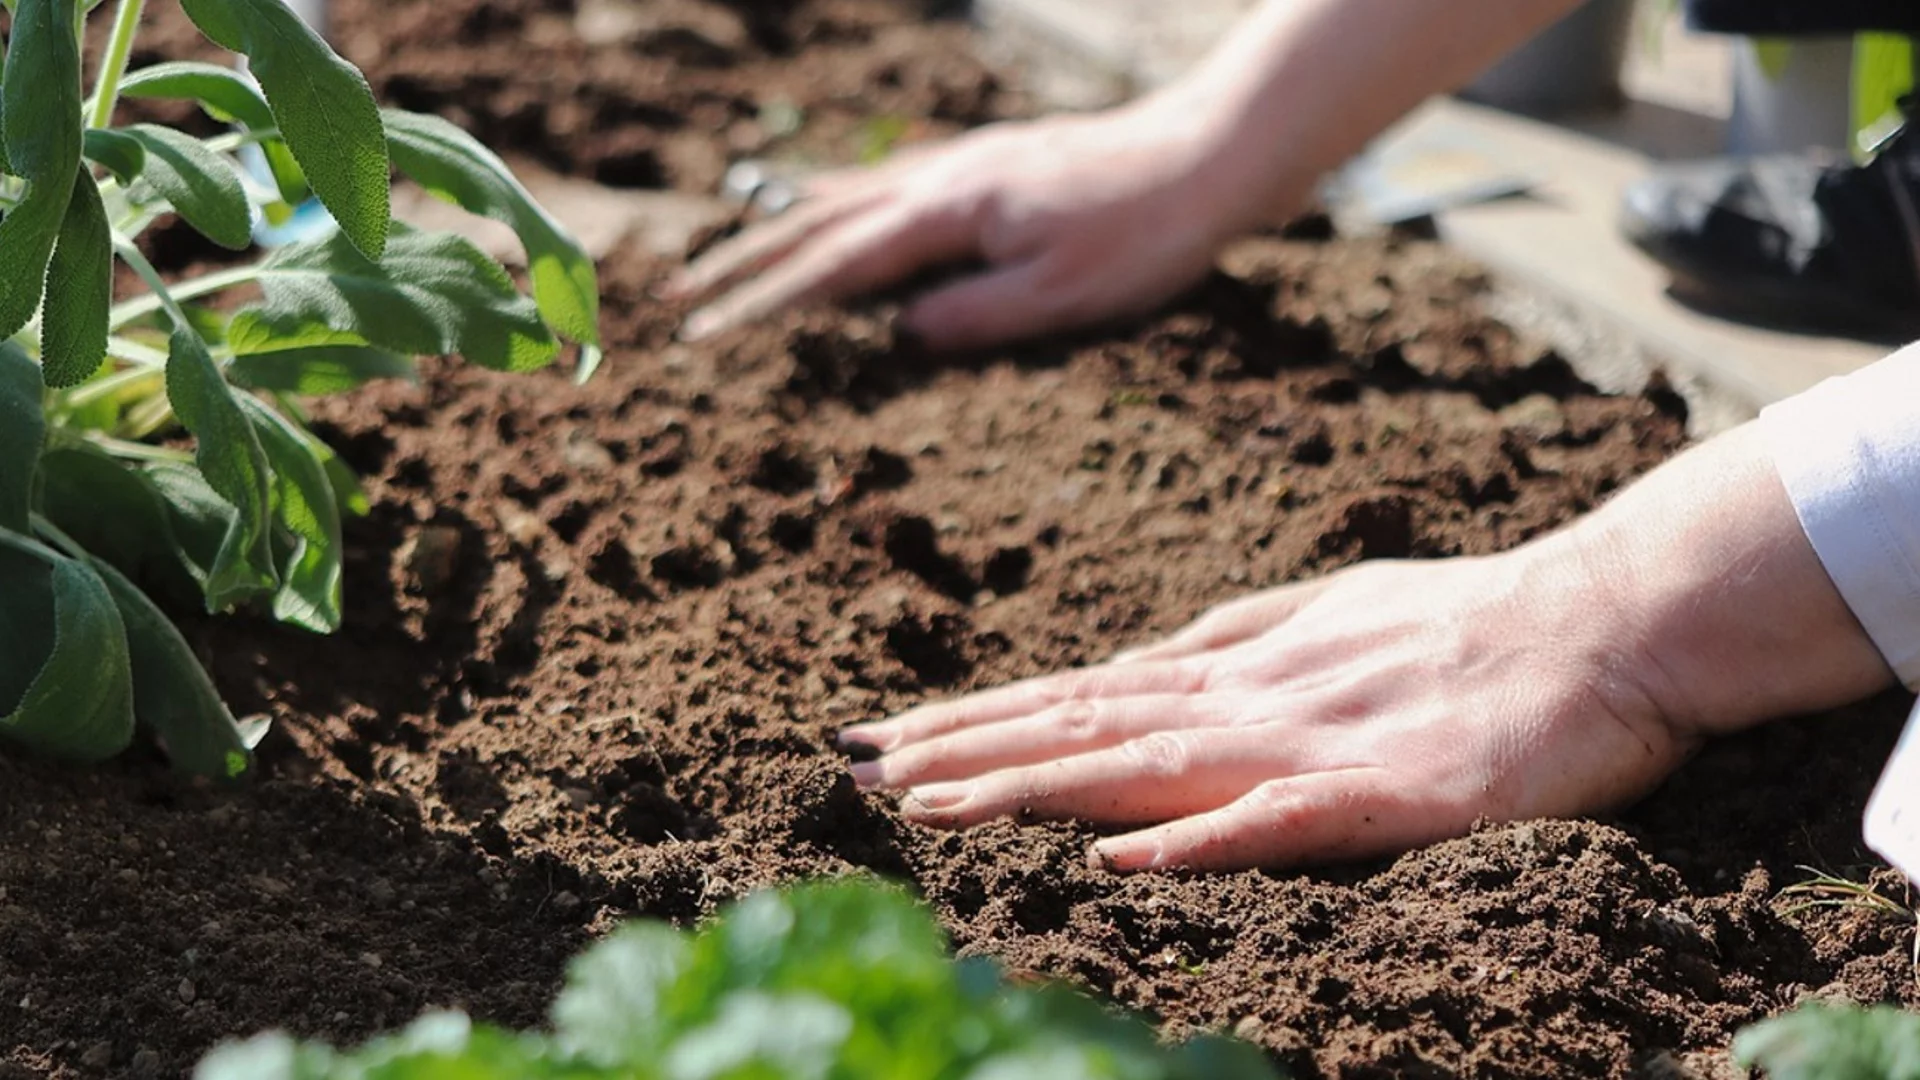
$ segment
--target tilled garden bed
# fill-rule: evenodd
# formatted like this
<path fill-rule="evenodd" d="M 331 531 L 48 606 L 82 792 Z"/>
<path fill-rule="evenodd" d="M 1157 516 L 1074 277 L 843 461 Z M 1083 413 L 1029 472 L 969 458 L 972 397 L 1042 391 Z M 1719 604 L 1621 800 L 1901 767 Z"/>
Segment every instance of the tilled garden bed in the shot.
<path fill-rule="evenodd" d="M 1483 275 L 1425 242 L 1271 237 L 1239 244 L 1213 279 L 1161 315 L 1103 333 L 957 361 L 926 356 L 893 340 L 884 311 L 804 314 L 694 348 L 672 342 L 678 312 L 649 298 L 673 265 L 630 247 L 603 265 L 611 360 L 589 386 L 433 364 L 422 386 L 387 386 L 316 406 L 321 430 L 367 478 L 373 514 L 350 524 L 346 629 L 322 640 L 247 619 L 194 623 L 190 633 L 237 712 L 273 718 L 259 780 L 232 792 L 181 785 L 152 754 L 86 773 L 0 756 L 0 1076 L 177 1076 L 219 1039 L 274 1026 L 348 1042 L 443 1005 L 516 1025 L 537 1024 L 571 952 L 634 915 L 693 921 L 754 888 L 811 876 L 865 871 L 908 882 L 933 904 L 961 949 L 1152 1012 L 1171 1034 L 1228 1029 L 1268 1048 L 1301 1077 L 1732 1075 L 1721 1054 L 1734 1029 L 1815 992 L 1917 1004 L 1911 927 L 1851 910 L 1784 916 L 1774 894 L 1817 868 L 1863 873 L 1857 816 L 1905 712 L 1897 699 L 1772 727 L 1714 746 L 1623 820 L 1500 826 L 1387 863 L 1272 875 L 1119 878 L 1088 868 L 1084 828 L 1003 824 L 960 835 L 923 831 L 855 788 L 831 742 L 837 728 L 947 694 L 1092 660 L 1177 627 L 1212 602 L 1370 557 L 1435 558 L 1505 548 L 1577 516 L 1684 444 L 1685 404 L 1657 383 L 1638 396 L 1607 396 L 1482 312 Z M 337 36 L 395 103 L 447 112 L 507 151 L 610 182 L 710 189 L 729 158 L 774 150 L 842 160 L 901 130 L 936 133 L 1020 109 L 1019 98 L 967 55 L 965 31 L 890 2 L 642 3 L 644 20 L 587 45 L 571 34 L 594 13 L 566 4 L 349 0 Z M 792 134 L 767 130 L 781 108 L 801 114 Z"/>

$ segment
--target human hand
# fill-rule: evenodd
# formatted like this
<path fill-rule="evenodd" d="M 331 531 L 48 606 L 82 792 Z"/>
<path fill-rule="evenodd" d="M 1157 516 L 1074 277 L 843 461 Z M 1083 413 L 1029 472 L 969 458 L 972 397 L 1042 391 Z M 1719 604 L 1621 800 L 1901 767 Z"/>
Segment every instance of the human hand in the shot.
<path fill-rule="evenodd" d="M 1106 826 L 1155 826 L 1099 842 L 1095 857 L 1120 872 L 1179 867 L 1210 870 L 1320 862 L 1387 854 L 1467 832 L 1475 821 L 1576 815 L 1617 807 L 1648 792 L 1708 736 L 1860 699 L 1893 682 L 1886 664 L 1836 591 L 1807 540 L 1752 424 L 1684 454 L 1573 527 L 1500 555 L 1429 562 L 1374 562 L 1223 606 L 1166 642 L 1098 666 L 933 705 L 842 732 L 843 745 L 881 751 L 880 759 L 853 767 L 862 786 L 905 793 L 902 812 L 925 825 L 962 828 L 1004 816 L 1080 820 Z"/>
<path fill-rule="evenodd" d="M 1210 167 L 1210 138 L 1201 119 L 1158 98 L 1110 112 L 994 125 L 942 144 L 908 149 L 882 166 L 829 174 L 807 183 L 798 206 L 714 248 L 683 271 L 665 290 L 671 298 L 702 300 L 729 289 L 686 319 L 682 338 L 702 339 L 795 305 L 836 301 L 887 287 L 928 268 L 972 258 L 986 262 L 986 270 L 928 293 L 909 304 L 901 326 L 936 349 L 980 347 L 1149 309 L 1203 277 L 1220 245 L 1249 221 L 1251 193 L 1230 191 L 1232 170 Z"/>
<path fill-rule="evenodd" d="M 1623 803 L 1644 794 L 1681 761 L 1696 740 L 1673 729 L 1622 667 L 1578 566 L 1525 552 L 1436 563 L 1368 563 L 1318 582 L 1282 588 L 1222 606 L 1170 640 L 1098 667 L 1035 680 L 847 730 L 843 743 L 884 750 L 882 759 L 853 766 L 863 786 L 904 792 L 904 815 L 923 824 L 962 828 L 1004 816 L 1081 820 L 1108 826 L 1165 825 L 1099 842 L 1095 856 L 1120 872 L 1179 867 L 1213 870 L 1337 860 L 1389 853 L 1466 832 L 1476 820 L 1568 815 Z"/>

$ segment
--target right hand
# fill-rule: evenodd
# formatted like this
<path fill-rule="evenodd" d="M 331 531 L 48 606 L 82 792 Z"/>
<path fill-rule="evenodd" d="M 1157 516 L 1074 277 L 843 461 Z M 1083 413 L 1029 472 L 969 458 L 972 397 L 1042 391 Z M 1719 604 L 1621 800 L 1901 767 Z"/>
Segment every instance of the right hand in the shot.
<path fill-rule="evenodd" d="M 755 226 L 698 259 L 667 286 L 670 298 L 712 301 L 688 318 L 681 337 L 700 340 L 793 306 L 837 301 L 891 286 L 925 269 L 974 258 L 987 264 L 985 270 L 912 300 L 902 316 L 902 328 L 936 349 L 978 348 L 1149 310 L 1205 276 L 1221 244 L 1260 216 L 1264 199 L 1227 179 L 1234 171 L 1217 167 L 1204 119 L 1166 99 L 1152 99 L 1108 112 L 993 125 L 946 143 L 908 149 L 883 166 L 828 174 L 806 185 L 804 201 L 783 216 Z"/>

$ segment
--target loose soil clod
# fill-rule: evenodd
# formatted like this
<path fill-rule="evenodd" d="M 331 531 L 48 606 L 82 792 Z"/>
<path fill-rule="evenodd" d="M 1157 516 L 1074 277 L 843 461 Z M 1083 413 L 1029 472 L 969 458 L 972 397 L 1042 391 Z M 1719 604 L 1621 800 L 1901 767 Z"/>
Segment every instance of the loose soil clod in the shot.
<path fill-rule="evenodd" d="M 1001 824 L 959 836 L 919 830 L 855 788 L 830 740 L 838 728 L 938 695 L 1086 661 L 1175 627 L 1213 601 L 1366 557 L 1442 557 L 1509 547 L 1587 509 L 1682 444 L 1671 395 L 1606 398 L 1478 312 L 1479 274 L 1429 245 L 1312 239 L 1249 241 L 1220 275 L 1168 312 L 1115 332 L 951 364 L 896 348 L 879 317 L 815 313 L 676 353 L 673 312 L 647 298 L 670 265 L 630 248 L 605 266 L 612 360 L 591 387 L 432 364 L 423 387 L 386 387 L 319 407 L 324 432 L 367 477 L 375 512 L 350 526 L 348 627 L 323 640 L 244 620 L 196 623 L 191 634 L 238 712 L 273 715 L 262 782 L 231 794 L 181 787 L 148 759 L 85 774 L 0 756 L 0 1077 L 179 1076 L 217 1039 L 273 1025 L 346 1041 L 450 1004 L 508 1024 L 536 1024 L 567 957 L 591 935 L 635 914 L 689 921 L 754 888 L 809 875 L 870 871 L 912 881 L 947 921 L 960 948 L 1157 1013 L 1170 1033 L 1225 1028 L 1264 1045 L 1305 1077 L 1731 1075 L 1717 1054 L 1736 1027 L 1813 992 L 1918 1003 L 1906 929 L 1848 911 L 1777 917 L 1771 897 L 1805 865 L 1859 865 L 1858 813 L 1904 713 L 1894 699 L 1771 728 L 1711 748 L 1656 797 L 1620 821 L 1501 826 L 1388 863 L 1301 874 L 1119 878 L 1088 868 L 1084 829 Z M 862 119 L 892 111 L 969 123 L 1012 107 L 951 26 L 919 27 L 881 0 L 640 5 L 657 23 L 587 46 L 570 36 L 594 4 L 346 1 L 340 39 L 400 105 L 445 107 L 495 141 L 582 174 L 707 188 L 728 156 L 765 151 L 744 129 L 777 96 L 818 121 L 796 138 L 843 151 Z"/>

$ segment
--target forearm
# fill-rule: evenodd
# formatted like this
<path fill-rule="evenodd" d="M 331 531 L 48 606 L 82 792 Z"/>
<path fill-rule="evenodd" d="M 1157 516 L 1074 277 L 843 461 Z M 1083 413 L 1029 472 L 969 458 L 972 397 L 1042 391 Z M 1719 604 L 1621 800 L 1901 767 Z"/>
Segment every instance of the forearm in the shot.
<path fill-rule="evenodd" d="M 1756 424 L 1750 424 L 1685 453 L 1568 530 L 1541 543 L 1549 549 L 1568 550 L 1588 567 L 1611 610 L 1597 614 L 1614 629 L 1622 664 L 1678 730 L 1700 734 L 1726 733 L 1769 719 L 1846 704 L 1894 684 L 1893 674 L 1833 583 L 1807 537 Z"/>
<path fill-rule="evenodd" d="M 1151 99 L 1203 126 L 1209 144 L 1208 197 L 1230 204 L 1243 226 L 1296 211 L 1304 177 L 1313 178 L 1343 163 L 1389 125 L 1429 96 L 1461 86 L 1517 45 L 1579 5 L 1576 0 L 1267 0 L 1238 26 L 1201 66 Z"/>

